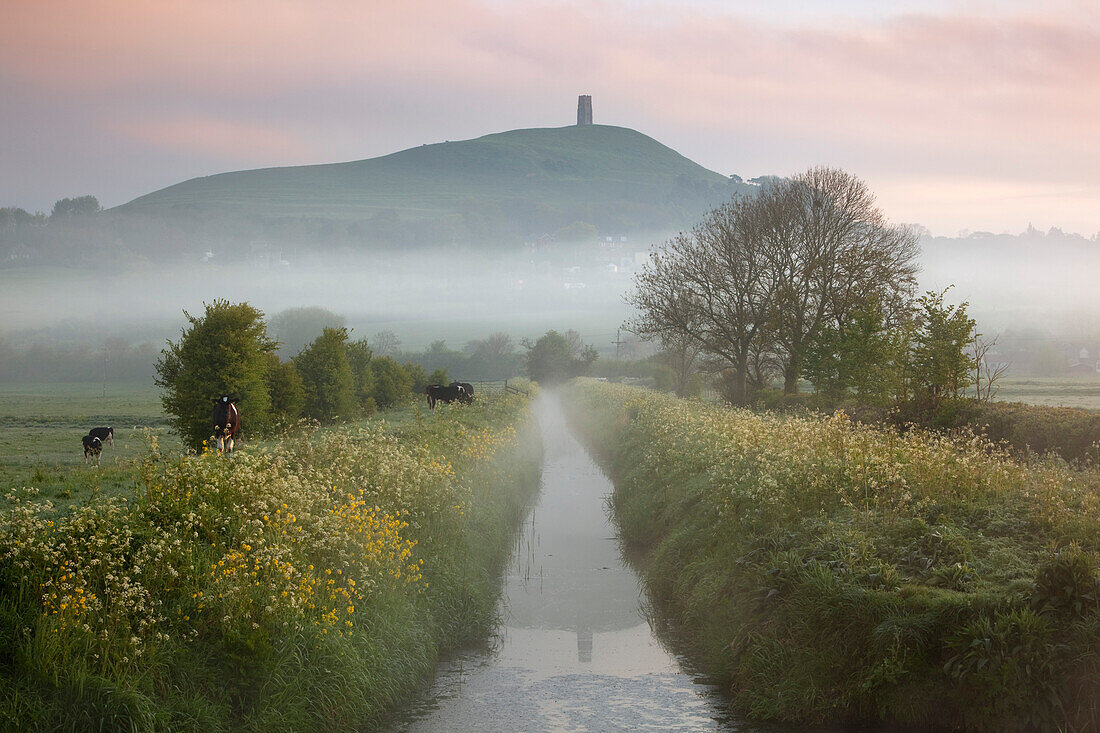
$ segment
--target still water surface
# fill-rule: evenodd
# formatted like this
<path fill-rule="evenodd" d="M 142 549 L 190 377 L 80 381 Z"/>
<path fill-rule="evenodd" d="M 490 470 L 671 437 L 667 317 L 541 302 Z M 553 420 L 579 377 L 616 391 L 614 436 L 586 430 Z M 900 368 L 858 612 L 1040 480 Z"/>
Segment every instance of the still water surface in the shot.
<path fill-rule="evenodd" d="M 644 600 L 638 577 L 622 560 L 614 526 L 608 520 L 605 504 L 613 485 L 569 431 L 557 400 L 544 394 L 536 405 L 545 449 L 541 493 L 520 537 L 505 583 L 499 637 L 489 649 L 460 654 L 440 664 L 430 690 L 390 723 L 393 733 L 437 733 L 441 731 L 759 731 L 773 728 L 730 719 L 715 689 L 694 679 L 655 637 L 641 610 Z"/>

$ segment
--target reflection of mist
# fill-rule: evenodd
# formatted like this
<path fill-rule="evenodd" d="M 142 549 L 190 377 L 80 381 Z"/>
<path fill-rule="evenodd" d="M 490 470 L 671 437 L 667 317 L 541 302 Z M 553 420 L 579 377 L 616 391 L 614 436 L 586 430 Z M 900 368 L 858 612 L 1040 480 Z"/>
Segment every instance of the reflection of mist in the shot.
<path fill-rule="evenodd" d="M 511 627 L 568 630 L 587 636 L 590 655 L 592 633 L 632 628 L 640 622 L 637 610 L 639 587 L 636 575 L 622 564 L 616 534 L 605 512 L 605 499 L 612 485 L 569 433 L 557 402 L 550 398 L 541 399 L 536 407 L 545 444 L 545 458 L 539 502 L 519 540 L 512 573 L 505 589 L 507 612 L 506 623 Z M 583 642 L 578 635 L 578 654 Z"/>
<path fill-rule="evenodd" d="M 577 641 L 578 661 L 582 663 L 591 663 L 593 651 L 593 634 L 591 630 L 586 628 L 582 628 L 577 630 Z"/>

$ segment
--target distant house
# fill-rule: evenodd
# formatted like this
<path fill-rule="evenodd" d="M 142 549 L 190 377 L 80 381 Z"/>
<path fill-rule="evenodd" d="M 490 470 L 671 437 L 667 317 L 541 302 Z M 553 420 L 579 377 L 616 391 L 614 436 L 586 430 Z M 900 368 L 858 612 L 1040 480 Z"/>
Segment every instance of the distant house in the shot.
<path fill-rule="evenodd" d="M 1087 344 L 1076 343 L 1069 347 L 1068 372 L 1073 375 L 1088 375 L 1100 373 L 1100 344 L 1091 343 Z"/>
<path fill-rule="evenodd" d="M 550 249 L 554 242 L 554 236 L 544 233 L 537 237 L 529 237 L 525 244 L 527 251 L 532 253 L 539 252 L 544 252 Z"/>

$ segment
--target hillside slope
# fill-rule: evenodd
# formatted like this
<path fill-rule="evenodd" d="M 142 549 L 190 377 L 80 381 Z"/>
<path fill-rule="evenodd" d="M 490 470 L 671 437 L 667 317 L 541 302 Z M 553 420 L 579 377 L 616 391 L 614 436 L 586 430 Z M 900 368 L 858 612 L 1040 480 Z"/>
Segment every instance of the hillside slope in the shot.
<path fill-rule="evenodd" d="M 117 214 L 211 222 L 220 227 L 278 229 L 322 220 L 351 238 L 374 238 L 404 226 L 405 236 L 450 241 L 455 238 L 508 237 L 550 232 L 577 222 L 589 222 L 605 233 L 677 228 L 692 223 L 705 208 L 742 188 L 639 132 L 621 127 L 593 125 L 516 130 L 464 141 L 425 145 L 376 158 L 344 163 L 238 171 L 189 180 L 146 195 L 113 210 Z"/>

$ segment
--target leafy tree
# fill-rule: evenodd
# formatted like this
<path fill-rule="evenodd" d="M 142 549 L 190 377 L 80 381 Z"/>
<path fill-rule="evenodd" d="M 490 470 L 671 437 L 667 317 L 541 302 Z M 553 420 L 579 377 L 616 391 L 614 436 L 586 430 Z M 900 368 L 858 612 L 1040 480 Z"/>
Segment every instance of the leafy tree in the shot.
<path fill-rule="evenodd" d="M 321 335 L 295 357 L 294 364 L 302 380 L 306 396 L 305 415 L 325 423 L 334 421 L 337 417 L 352 418 L 358 414 L 354 385 L 355 381 L 347 356 L 346 345 L 348 334 L 346 328 L 333 328 L 325 327 Z"/>
<path fill-rule="evenodd" d="M 374 378 L 370 365 L 373 353 L 366 339 L 360 339 L 346 344 L 346 351 L 348 360 L 353 376 L 353 387 L 355 396 L 363 415 L 369 416 L 375 412 L 377 407 L 373 398 Z"/>
<path fill-rule="evenodd" d="M 324 328 L 343 328 L 347 325 L 344 317 L 324 308 L 313 306 L 286 309 L 269 319 L 269 331 L 279 342 L 279 353 L 286 359 L 298 354 L 301 350 L 314 341 Z"/>
<path fill-rule="evenodd" d="M 272 425 L 271 403 L 268 388 L 269 357 L 277 344 L 267 336 L 262 312 L 245 303 L 233 304 L 226 300 L 216 300 L 204 306 L 204 314 L 198 318 L 184 311 L 184 315 L 190 325 L 184 328 L 178 343 L 168 342 L 156 364 L 155 383 L 163 389 L 162 402 L 172 424 L 187 447 L 198 450 L 211 434 L 212 400 L 224 394 L 238 397 L 242 416 L 242 430 L 260 435 Z"/>
<path fill-rule="evenodd" d="M 971 375 L 975 367 L 974 358 L 968 351 L 974 337 L 975 321 L 967 315 L 967 301 L 956 306 L 944 304 L 945 290 L 938 293 L 929 291 L 918 299 L 917 328 L 911 350 L 912 378 L 919 395 L 927 400 L 932 409 L 936 409 L 945 397 L 957 397 L 970 383 Z"/>
<path fill-rule="evenodd" d="M 302 414 L 306 399 L 303 381 L 292 361 L 281 361 L 275 353 L 268 355 L 269 359 L 268 376 L 269 394 L 271 399 L 272 411 L 277 419 L 285 424 L 294 423 Z"/>
<path fill-rule="evenodd" d="M 411 392 L 418 395 L 423 393 L 427 385 L 433 383 L 430 378 L 426 370 L 419 364 L 415 362 L 406 362 L 403 367 L 411 382 Z"/>
<path fill-rule="evenodd" d="M 521 367 L 521 357 L 516 351 L 510 335 L 502 332 L 496 332 L 484 339 L 471 341 L 466 345 L 465 350 L 469 356 L 467 367 L 475 379 L 494 380 L 508 378 L 519 374 Z"/>
<path fill-rule="evenodd" d="M 412 394 L 413 384 L 413 379 L 408 370 L 391 357 L 383 356 L 372 359 L 370 363 L 374 381 L 373 391 L 372 395 L 379 409 L 384 409 L 394 406 Z"/>
<path fill-rule="evenodd" d="M 918 253 L 917 236 L 905 227 L 890 226 L 874 202 L 874 196 L 863 181 L 839 169 L 816 167 L 779 184 L 761 198 L 775 208 L 771 222 L 777 229 L 776 246 L 769 249 L 778 282 L 770 327 L 781 357 L 785 392 L 796 393 L 805 356 L 824 329 L 835 323 L 840 333 L 853 312 L 874 303 L 891 313 L 905 306 L 914 288 Z"/>
<path fill-rule="evenodd" d="M 437 369 L 427 376 L 427 384 L 434 384 L 447 385 L 451 382 L 446 369 Z"/>
<path fill-rule="evenodd" d="M 563 335 L 551 329 L 534 343 L 525 340 L 527 371 L 530 378 L 543 384 L 549 385 L 563 382 L 571 378 L 585 374 L 598 357 L 597 353 L 591 345 L 582 345 L 579 335 L 573 331 L 568 331 Z"/>
<path fill-rule="evenodd" d="M 55 221 L 96 214 L 102 210 L 96 196 L 87 195 L 78 197 L 59 199 L 54 205 L 50 215 L 50 220 Z"/>
<path fill-rule="evenodd" d="M 906 345 L 905 331 L 900 328 L 891 329 L 887 325 L 885 315 L 875 301 L 866 307 L 855 310 L 846 323 L 827 326 L 809 349 L 805 359 L 805 375 L 819 392 L 838 397 L 852 393 L 868 401 L 883 401 L 894 395 L 899 387 L 905 363 Z"/>

